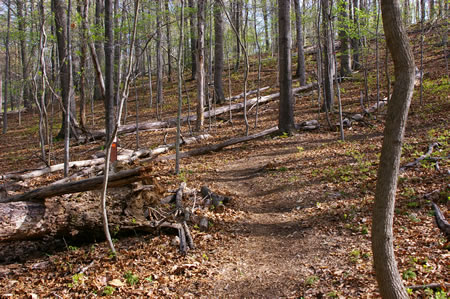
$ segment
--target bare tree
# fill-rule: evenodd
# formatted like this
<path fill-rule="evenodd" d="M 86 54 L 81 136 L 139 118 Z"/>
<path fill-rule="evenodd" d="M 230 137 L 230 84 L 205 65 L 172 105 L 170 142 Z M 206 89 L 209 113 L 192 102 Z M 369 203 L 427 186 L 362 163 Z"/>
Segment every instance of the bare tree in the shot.
<path fill-rule="evenodd" d="M 295 76 L 295 77 L 299 78 L 300 84 L 302 86 L 306 85 L 306 84 L 305 61 L 303 45 L 302 27 L 302 12 L 299 0 L 294 0 L 295 7 L 296 23 L 296 29 L 297 57 L 297 70 Z"/>
<path fill-rule="evenodd" d="M 395 202 L 395 198 L 402 144 L 408 112 L 414 86 L 414 72 L 415 68 L 413 55 L 405 29 L 402 22 L 400 5 L 399 0 L 381 0 L 382 17 L 387 46 L 390 50 L 394 64 L 395 79 L 394 90 L 388 108 L 386 122 L 378 172 L 372 223 L 372 247 L 376 277 L 382 298 L 409 298 L 396 265 L 393 242 L 393 222 Z"/>
<path fill-rule="evenodd" d="M 180 162 L 179 164 L 180 156 L 180 151 L 181 129 L 181 124 L 182 102 L 182 89 L 183 77 L 182 58 L 184 27 L 184 0 L 181 0 L 180 17 L 180 30 L 178 50 L 177 70 L 178 72 L 178 101 L 177 120 L 177 124 L 176 147 L 176 154 L 175 173 L 179 175 L 180 169 Z"/>
<path fill-rule="evenodd" d="M 329 4 L 329 0 L 321 0 L 323 16 L 322 15 L 322 20 L 324 35 L 324 73 L 324 99 L 323 106 L 322 110 L 327 111 L 332 111 L 334 103 L 334 88 L 333 84 L 334 68 L 334 58 L 332 52 L 332 48 L 333 44 L 332 39 L 332 35 L 330 31 L 331 15 L 331 8 Z"/>
<path fill-rule="evenodd" d="M 350 41 L 348 31 L 349 29 L 347 24 L 348 20 L 348 5 L 347 0 L 339 0 L 338 3 L 339 31 L 338 29 L 339 39 L 341 42 L 340 70 L 340 76 L 343 77 L 349 76 L 351 73 L 351 67 L 350 50 L 351 52 Z"/>
<path fill-rule="evenodd" d="M 159 119 L 159 114 L 158 112 L 164 101 L 163 96 L 163 60 L 161 48 L 162 44 L 161 41 L 162 37 L 161 28 L 161 22 L 162 4 L 162 0 L 157 0 L 157 12 L 156 25 L 157 27 L 156 46 L 157 80 L 157 107 L 157 116 Z"/>
<path fill-rule="evenodd" d="M 223 88 L 223 83 L 222 76 L 224 67 L 223 42 L 223 17 L 221 8 L 220 4 L 220 0 L 215 0 L 214 7 L 214 27 L 215 33 L 214 56 L 214 87 L 216 99 L 216 103 L 224 103 L 225 99 Z"/>
<path fill-rule="evenodd" d="M 278 3 L 279 38 L 279 75 L 280 93 L 278 126 L 280 132 L 284 133 L 292 134 L 295 129 L 293 107 L 292 79 L 292 75 L 291 71 L 292 67 L 291 56 L 291 39 L 290 16 L 290 1 L 279 0 Z"/>
<path fill-rule="evenodd" d="M 196 54 L 197 46 L 197 39 L 196 35 L 197 25 L 197 17 L 194 10 L 195 10 L 194 2 L 193 0 L 189 0 L 188 3 L 190 10 L 191 10 L 189 18 L 190 22 L 190 35 L 191 57 L 191 74 L 192 80 L 196 80 L 197 72 Z"/>
<path fill-rule="evenodd" d="M 204 32 L 205 28 L 205 12 L 206 0 L 199 0 L 197 6 L 197 56 L 196 54 L 197 73 L 196 77 L 197 83 L 197 115 L 196 130 L 201 132 L 204 122 L 204 114 L 205 92 L 205 87 L 206 81 L 204 56 L 205 48 L 204 50 L 205 44 Z"/>
<path fill-rule="evenodd" d="M 266 0 L 262 0 L 261 2 L 262 8 L 264 25 L 265 41 L 265 50 L 267 53 L 270 49 L 269 35 L 269 31 L 268 27 L 269 27 L 268 21 L 267 2 Z"/>
<path fill-rule="evenodd" d="M 6 134 L 8 125 L 7 118 L 7 106 L 9 94 L 9 64 L 10 60 L 9 49 L 10 27 L 11 13 L 11 5 L 10 0 L 8 0 L 7 3 L 7 30 L 5 42 L 5 71 L 4 96 L 3 127 L 3 134 Z M 0 92 L 1 94 L 1 89 Z"/>
<path fill-rule="evenodd" d="M 171 52 L 172 52 L 171 46 L 170 23 L 170 15 L 169 0 L 165 0 L 165 6 L 166 26 L 166 36 L 167 52 L 168 76 L 168 81 L 171 82 L 172 80 L 172 56 Z"/>
<path fill-rule="evenodd" d="M 114 82 L 113 78 L 114 72 L 114 41 L 113 28 L 114 26 L 112 16 L 113 18 L 113 4 L 112 0 L 105 0 L 104 6 L 105 10 L 104 20 L 105 26 L 105 42 L 104 46 L 105 56 L 105 97 L 104 101 L 105 111 L 105 119 L 106 141 L 107 143 L 110 140 L 114 126 L 115 121 L 114 116 Z"/>

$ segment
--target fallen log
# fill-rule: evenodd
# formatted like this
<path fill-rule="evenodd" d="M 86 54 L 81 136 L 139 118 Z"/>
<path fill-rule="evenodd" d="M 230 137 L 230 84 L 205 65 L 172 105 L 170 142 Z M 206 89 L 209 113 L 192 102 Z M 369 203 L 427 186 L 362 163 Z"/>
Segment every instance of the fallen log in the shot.
<path fill-rule="evenodd" d="M 157 147 L 151 150 L 144 149 L 134 152 L 127 150 L 123 151 L 128 154 L 118 155 L 117 160 L 120 161 L 127 161 L 132 162 L 143 157 L 150 156 L 150 160 L 154 156 L 164 153 L 176 147 L 174 142 L 173 144 L 163 145 Z M 52 165 L 52 166 L 34 170 L 24 173 L 13 173 L 2 175 L 0 176 L 0 180 L 12 179 L 17 180 L 24 180 L 41 176 L 50 173 L 60 171 L 64 169 L 64 163 Z M 94 167 L 91 169 L 98 169 L 97 166 L 101 164 L 101 170 L 104 166 L 104 157 L 99 157 L 89 160 L 73 161 L 69 163 L 69 168 L 73 168 Z M 181 145 L 186 144 L 190 144 L 208 139 L 212 136 L 208 134 L 203 134 L 197 136 L 182 138 L 182 142 Z M 87 171 L 83 170 L 79 174 L 74 175 L 72 179 L 87 173 Z M 60 181 L 63 182 L 70 180 L 66 178 Z"/>
<path fill-rule="evenodd" d="M 0 202 L 5 203 L 24 201 L 42 201 L 46 198 L 61 195 L 81 192 L 98 189 L 102 187 L 104 175 L 72 182 L 51 185 L 35 189 L 25 193 L 9 197 L 2 200 Z M 126 185 L 141 179 L 141 176 L 149 169 L 144 167 L 138 167 L 133 169 L 125 170 L 110 175 L 108 179 L 108 188 L 117 187 Z"/>
<path fill-rule="evenodd" d="M 444 216 L 438 206 L 433 201 L 432 204 L 434 210 L 436 223 L 438 227 L 445 236 L 446 236 L 447 240 L 450 240 L 450 225 L 446 220 Z"/>
<path fill-rule="evenodd" d="M 254 134 L 247 136 L 238 137 L 232 138 L 228 140 L 218 144 L 209 145 L 207 146 L 180 153 L 180 158 L 191 157 L 206 154 L 212 152 L 218 151 L 226 147 L 240 143 L 245 142 L 263 137 L 269 135 L 278 131 L 278 126 L 276 126 Z M 319 128 L 319 124 L 316 119 L 315 120 L 307 121 L 300 124 L 295 125 L 297 130 L 313 130 Z M 173 155 L 161 156 L 155 159 L 155 161 L 162 161 L 173 160 L 177 157 L 174 153 Z"/>
<path fill-rule="evenodd" d="M 143 130 L 163 128 L 175 127 L 177 123 L 177 118 L 171 118 L 165 121 L 149 122 L 143 122 L 138 125 L 139 130 Z M 244 110 L 244 103 L 236 103 L 236 104 L 220 106 L 213 110 L 207 111 L 204 114 L 205 119 L 211 117 L 217 116 L 226 113 L 230 111 L 240 110 Z M 249 99 L 247 102 L 247 106 L 250 107 L 256 103 L 263 104 L 274 100 L 279 97 L 279 93 L 276 93 L 268 95 L 259 98 L 259 100 L 256 98 Z M 118 134 L 130 133 L 135 131 L 137 127 L 136 124 L 131 124 L 127 125 L 123 125 L 118 129 Z M 311 83 L 297 88 L 293 88 L 293 93 L 303 92 L 315 88 L 317 83 Z M 103 138 L 105 134 L 104 130 L 92 131 L 90 136 L 94 139 L 98 139 Z M 196 121 L 197 117 L 196 115 L 191 115 L 190 117 L 186 116 L 181 118 L 181 124 L 185 123 L 189 120 L 190 121 Z"/>
<path fill-rule="evenodd" d="M 240 94 L 230 97 L 229 97 L 224 100 L 229 101 L 233 101 L 244 97 L 244 93 L 240 93 Z M 258 92 L 258 89 L 256 89 L 254 90 L 249 91 L 245 94 L 248 96 L 255 94 Z M 259 93 L 260 92 L 264 91 L 270 88 L 270 86 L 266 86 L 259 89 Z"/>
<path fill-rule="evenodd" d="M 180 158 L 192 157 L 220 150 L 224 148 L 235 144 L 252 140 L 271 134 L 279 130 L 277 126 L 258 133 L 247 136 L 233 138 L 221 143 L 195 149 L 185 152 L 180 152 Z M 171 155 L 156 157 L 156 161 L 174 160 L 176 157 L 175 153 Z"/>
<path fill-rule="evenodd" d="M 432 153 L 435 147 L 439 147 L 440 145 L 440 144 L 436 142 L 434 143 L 429 145 L 427 152 L 422 155 L 418 158 L 416 159 L 412 162 L 408 163 L 400 168 L 401 173 L 402 172 L 406 170 L 408 168 L 416 167 L 421 161 L 429 157 Z"/>

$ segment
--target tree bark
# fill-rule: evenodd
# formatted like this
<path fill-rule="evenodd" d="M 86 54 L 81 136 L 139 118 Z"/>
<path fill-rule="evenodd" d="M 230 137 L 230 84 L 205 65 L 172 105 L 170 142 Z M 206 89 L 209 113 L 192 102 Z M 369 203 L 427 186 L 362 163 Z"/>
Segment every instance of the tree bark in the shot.
<path fill-rule="evenodd" d="M 80 36 L 80 74 L 79 85 L 80 97 L 79 95 L 80 108 L 79 112 L 80 118 L 80 124 L 83 129 L 86 125 L 86 96 L 85 89 L 87 89 L 86 84 L 86 76 L 87 66 L 86 62 L 87 58 L 87 45 L 86 47 L 87 39 L 87 30 L 88 30 L 86 22 L 82 21 L 81 23 Z M 81 18 L 83 21 L 88 12 L 88 3 L 85 1 L 78 0 L 77 8 Z"/>
<path fill-rule="evenodd" d="M 67 8 L 64 0 L 52 0 L 55 18 L 55 22 L 58 52 L 59 63 L 60 69 L 60 80 L 61 96 L 63 101 L 64 109 L 66 109 L 69 99 L 71 95 L 70 90 L 71 86 L 69 64 L 68 60 L 69 54 L 69 50 L 67 44 L 67 21 L 66 14 Z M 66 134 L 65 135 L 66 129 L 66 111 L 62 111 L 62 124 L 60 132 L 58 134 L 58 138 L 63 138 Z M 71 101 L 70 109 L 69 113 L 72 114 L 75 112 L 75 101 Z M 71 121 L 72 124 L 72 117 L 70 117 Z"/>
<path fill-rule="evenodd" d="M 105 122 L 106 138 L 106 142 L 109 142 L 113 131 L 115 122 L 114 115 L 114 82 L 113 78 L 114 72 L 114 45 L 113 26 L 114 26 L 112 17 L 113 15 L 113 4 L 112 0 L 105 0 L 105 12 L 104 16 L 105 28 L 105 42 L 104 46 L 105 56 L 105 97 L 104 101 L 105 111 Z"/>
<path fill-rule="evenodd" d="M 31 90 L 29 80 L 29 66 L 27 49 L 26 40 L 26 34 L 24 14 L 24 4 L 23 0 L 16 0 L 17 13 L 18 23 L 18 31 L 22 34 L 20 38 L 20 43 L 21 63 L 22 67 L 23 93 L 24 107 L 31 108 L 32 101 L 31 100 Z"/>
<path fill-rule="evenodd" d="M 264 24 L 265 42 L 265 50 L 267 53 L 270 49 L 269 35 L 269 31 L 268 27 L 269 27 L 268 21 L 267 2 L 266 0 L 262 0 L 261 3 L 262 7 Z"/>
<path fill-rule="evenodd" d="M 95 17 L 94 22 L 97 28 L 103 28 L 101 20 L 101 15 L 104 13 L 104 9 L 102 0 L 96 0 L 95 5 Z M 104 49 L 103 45 L 101 41 L 97 40 L 94 44 L 95 44 L 95 50 L 100 68 L 101 71 L 103 69 L 104 59 Z M 101 84 L 98 77 L 95 77 L 94 88 L 94 100 L 104 100 L 101 88 Z"/>
<path fill-rule="evenodd" d="M 167 52 L 168 76 L 168 82 L 172 82 L 172 54 L 171 43 L 170 38 L 171 40 L 170 29 L 170 17 L 169 0 L 165 0 L 165 5 L 166 25 L 166 36 Z"/>
<path fill-rule="evenodd" d="M 162 0 L 158 0 L 157 5 L 157 17 L 156 21 L 157 31 L 156 49 L 157 75 L 157 105 L 162 105 L 164 101 L 163 96 L 163 60 L 161 48 L 162 43 L 161 42 L 162 39 L 161 26 Z"/>
<path fill-rule="evenodd" d="M 383 25 L 387 44 L 391 53 L 394 64 L 395 82 L 393 93 L 389 102 L 380 160 L 373 212 L 372 229 L 372 249 L 374 257 L 374 265 L 378 284 L 382 298 L 409 298 L 397 268 L 394 252 L 393 241 L 393 222 L 397 182 L 403 137 L 410 103 L 413 91 L 415 78 L 414 73 L 415 68 L 413 54 L 409 45 L 409 41 L 402 22 L 399 0 L 382 0 L 381 4 Z"/>
<path fill-rule="evenodd" d="M 197 56 L 196 54 L 197 64 L 197 115 L 196 130 L 201 132 L 204 122 L 204 114 L 205 92 L 205 85 L 206 81 L 204 59 L 204 49 L 205 41 L 204 37 L 205 21 L 205 12 L 206 0 L 199 0 L 197 7 Z"/>
<path fill-rule="evenodd" d="M 197 25 L 197 17 L 194 11 L 195 9 L 194 2 L 193 0 L 189 0 L 188 3 L 189 7 L 191 11 L 190 16 L 190 35 L 191 57 L 191 72 L 192 80 L 196 80 L 197 72 L 197 64 L 196 60 L 197 46 L 197 39 L 196 35 Z"/>
<path fill-rule="evenodd" d="M 296 23 L 297 55 L 297 69 L 295 77 L 299 78 L 300 86 L 302 86 L 306 84 L 305 60 L 304 53 L 304 48 L 302 32 L 303 32 L 302 27 L 302 12 L 299 0 L 294 0 L 295 6 Z"/>
<path fill-rule="evenodd" d="M 324 101 L 322 111 L 332 111 L 334 103 L 334 85 L 333 87 L 334 67 L 332 49 L 332 38 L 330 30 L 331 14 L 331 9 L 329 4 L 329 0 L 321 0 L 322 4 L 323 19 L 324 42 L 324 72 L 323 70 L 324 77 Z"/>
<path fill-rule="evenodd" d="M 9 68 L 10 64 L 9 49 L 10 26 L 11 12 L 11 2 L 12 1 L 8 0 L 7 5 L 7 30 L 5 42 L 5 80 L 4 87 L 5 91 L 4 91 L 3 124 L 3 134 L 6 134 L 8 125 L 7 118 L 7 106 L 9 94 L 9 86 L 8 88 L 9 82 Z M 2 90 L 0 90 L 1 94 Z"/>
<path fill-rule="evenodd" d="M 279 114 L 278 124 L 280 132 L 285 132 L 291 135 L 295 129 L 293 107 L 292 77 L 291 68 L 292 70 L 291 53 L 291 40 L 290 17 L 290 1 L 281 0 L 278 4 L 279 35 L 279 75 L 280 91 Z"/>
<path fill-rule="evenodd" d="M 224 66 L 223 43 L 223 18 L 220 0 L 215 0 L 214 7 L 214 27 L 215 33 L 214 56 L 214 87 L 216 98 L 216 102 L 220 104 L 224 102 L 225 98 L 223 88 L 223 82 L 222 77 Z"/>
<path fill-rule="evenodd" d="M 340 51 L 341 49 L 340 64 L 340 76 L 343 77 L 349 76 L 351 73 L 351 64 L 350 53 L 351 49 L 350 44 L 350 40 L 348 34 L 348 27 L 346 24 L 348 21 L 348 6 L 346 0 L 341 0 L 338 2 L 339 8 L 339 20 L 340 24 L 338 32 L 341 44 Z"/>

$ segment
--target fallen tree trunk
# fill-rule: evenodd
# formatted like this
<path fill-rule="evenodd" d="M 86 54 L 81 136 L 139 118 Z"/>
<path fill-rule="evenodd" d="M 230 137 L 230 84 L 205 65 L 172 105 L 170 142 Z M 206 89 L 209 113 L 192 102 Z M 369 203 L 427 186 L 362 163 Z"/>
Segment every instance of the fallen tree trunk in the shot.
<path fill-rule="evenodd" d="M 180 152 L 180 158 L 184 158 L 189 157 L 196 156 L 220 150 L 224 148 L 235 144 L 252 140 L 271 134 L 279 130 L 277 126 L 258 133 L 247 136 L 233 138 L 221 143 L 195 149 L 185 152 Z M 176 156 L 175 153 L 171 155 L 157 157 L 156 161 L 174 160 Z"/>
<path fill-rule="evenodd" d="M 0 202 L 5 203 L 24 201 L 42 201 L 46 198 L 61 195 L 81 192 L 98 189 L 102 187 L 104 175 L 67 183 L 56 184 L 38 188 L 28 192 L 3 199 Z M 126 185 L 141 179 L 141 176 L 149 169 L 144 167 L 138 167 L 136 168 L 122 171 L 110 175 L 108 179 L 108 187 L 117 187 Z"/>
<path fill-rule="evenodd" d="M 0 176 L 0 180 L 12 179 L 19 180 L 24 180 L 41 176 L 50 173 L 63 170 L 65 164 L 61 163 L 62 164 L 58 164 L 24 173 L 13 173 L 2 175 Z M 120 161 L 125 161 L 129 160 L 131 162 L 143 157 L 151 156 L 148 160 L 155 156 L 166 152 L 174 148 L 175 148 L 175 144 L 169 144 L 167 145 L 162 145 L 150 150 L 143 149 L 138 151 L 126 154 L 118 155 L 117 160 Z M 94 158 L 95 159 L 87 160 L 75 161 L 69 162 L 69 168 L 74 168 L 93 167 L 99 165 L 103 168 L 104 161 L 104 157 Z M 191 144 L 196 142 L 200 142 L 202 140 L 206 140 L 212 136 L 208 134 L 203 134 L 197 136 L 182 138 L 182 144 Z M 61 182 L 67 181 L 69 179 L 65 179 Z M 85 171 L 80 172 L 85 174 Z"/>
<path fill-rule="evenodd" d="M 191 157 L 206 154 L 212 152 L 218 151 L 226 147 L 240 143 L 245 142 L 263 137 L 269 135 L 278 131 L 278 126 L 276 126 L 265 130 L 248 136 L 236 137 L 223 142 L 218 144 L 209 145 L 207 146 L 180 153 L 180 158 Z M 297 130 L 311 130 L 319 128 L 317 120 L 303 122 L 295 126 Z M 174 153 L 173 155 L 161 156 L 155 159 L 157 161 L 175 160 L 176 156 Z"/>
<path fill-rule="evenodd" d="M 150 122 L 139 123 L 138 130 L 143 130 L 163 128 L 167 128 L 176 126 L 177 120 L 176 118 L 171 118 L 164 121 Z M 213 110 L 207 111 L 204 113 L 204 117 L 207 118 L 217 116 L 226 113 L 230 111 L 240 110 L 244 109 L 244 103 L 236 103 L 236 104 L 221 106 Z M 255 103 L 263 104 L 274 100 L 279 97 L 279 93 L 272 94 L 260 97 L 258 102 L 257 98 L 248 99 L 247 106 L 251 107 Z M 136 124 L 130 124 L 128 125 L 123 125 L 119 128 L 118 133 L 121 134 L 133 132 L 135 131 L 137 127 Z M 303 92 L 315 88 L 317 83 L 310 83 L 310 84 L 300 87 L 293 89 L 293 93 Z M 104 130 L 90 132 L 93 139 L 98 139 L 103 138 L 105 134 Z M 196 114 L 189 117 L 185 116 L 181 118 L 181 124 L 186 123 L 188 120 L 194 122 L 197 118 Z"/>
<path fill-rule="evenodd" d="M 224 100 L 228 101 L 233 101 L 244 97 L 244 93 L 242 93 L 231 97 L 229 97 Z M 248 91 L 246 94 L 247 96 L 255 94 L 258 92 L 258 89 L 256 89 L 254 90 Z M 260 92 L 264 91 L 270 88 L 270 86 L 266 86 L 259 89 L 259 93 Z"/>

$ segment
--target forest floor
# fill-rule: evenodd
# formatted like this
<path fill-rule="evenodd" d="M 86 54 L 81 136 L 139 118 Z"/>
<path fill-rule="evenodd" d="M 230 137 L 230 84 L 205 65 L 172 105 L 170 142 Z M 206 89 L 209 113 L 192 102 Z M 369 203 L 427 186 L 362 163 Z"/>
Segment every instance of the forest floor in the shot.
<path fill-rule="evenodd" d="M 66 240 L 23 241 L 12 244 L 0 244 L 0 248 L 13 247 L 17 253 L 13 258 L 0 254 L 0 294 L 4 297 L 48 297 L 67 298 L 106 295 L 119 298 L 146 297 L 196 298 L 201 297 L 334 298 L 379 298 L 373 269 L 370 238 L 371 232 L 371 215 L 384 123 L 384 110 L 366 119 L 369 124 L 357 123 L 345 130 L 346 142 L 340 142 L 338 130 L 330 130 L 322 113 L 319 120 L 322 128 L 309 132 L 300 131 L 292 136 L 270 136 L 229 147 L 218 152 L 181 160 L 182 173 L 174 176 L 172 162 L 159 163 L 156 167 L 161 184 L 168 190 L 173 190 L 184 180 L 191 189 L 207 185 L 214 191 L 232 197 L 232 202 L 221 214 L 211 212 L 212 228 L 208 233 L 192 230 L 196 248 L 183 257 L 172 243 L 173 235 L 136 235 L 118 238 L 115 242 L 118 255 L 116 261 L 109 257 L 106 242 L 64 244 Z M 449 205 L 449 160 L 442 159 L 437 170 L 435 163 L 425 160 L 417 167 L 402 172 L 399 179 L 394 224 L 396 257 L 405 285 L 422 285 L 431 283 L 450 284 L 450 255 L 443 236 L 434 223 L 430 200 L 436 201 L 447 216 Z M 448 158 L 450 138 L 449 122 L 450 90 L 443 47 L 435 45 L 440 41 L 442 27 L 429 28 L 425 42 L 423 103 L 419 104 L 419 88 L 415 90 L 408 121 L 401 164 L 413 161 L 426 151 L 431 142 L 440 142 L 440 147 L 431 155 Z M 0 144 L 0 173 L 40 167 L 36 113 L 26 112 L 20 126 L 16 115 L 9 115 L 10 128 Z M 199 144 L 186 146 L 183 151 L 245 135 L 243 114 L 234 112 L 232 124 L 227 115 L 212 120 L 208 131 L 213 137 Z M 364 90 L 363 71 L 352 75 L 357 80 L 344 82 L 341 87 L 343 111 L 349 115 L 361 112 L 359 91 Z M 258 126 L 254 129 L 255 109 L 249 112 L 251 134 L 277 125 L 278 101 L 259 106 Z M 297 123 L 317 118 L 317 95 L 316 91 L 296 96 L 295 115 Z M 175 128 L 140 132 L 140 148 L 148 148 L 174 140 Z M 276 93 L 276 59 L 265 56 L 261 86 L 273 86 L 263 94 Z M 72 144 L 72 160 L 87 159 L 102 148 L 101 141 L 82 145 Z M 154 120 L 154 109 L 148 108 L 148 93 L 145 79 L 138 90 L 140 105 L 140 120 Z M 166 84 L 163 119 L 175 116 L 176 82 Z M 371 43 L 368 65 L 370 103 L 376 103 L 376 76 L 374 48 Z M 60 178 L 60 173 L 30 180 L 26 188 L 30 189 Z M 94 117 L 87 120 L 98 128 L 103 124 L 102 103 L 96 103 Z M 232 95 L 242 92 L 242 72 L 232 74 Z M 135 134 L 120 137 L 122 148 L 135 149 Z M 413 298 L 441 298 L 431 290 L 412 291 Z M 134 94 L 132 90 L 128 110 L 128 123 L 135 122 Z M 417 64 L 419 62 L 419 34 L 410 34 Z M 314 78 L 315 61 L 312 56 L 307 56 L 308 78 Z M 61 163 L 63 144 L 57 140 L 54 151 L 56 161 Z M 256 87 L 256 65 L 252 64 L 249 90 Z M 190 98 L 195 99 L 195 82 L 187 82 Z M 381 97 L 386 96 L 385 75 L 381 72 Z M 331 114 L 332 124 L 338 121 L 337 114 Z M 76 274 L 85 266 L 89 266 L 83 275 Z M 188 127 L 183 127 L 183 133 L 189 135 Z M 380 69 L 385 70 L 383 58 Z"/>

